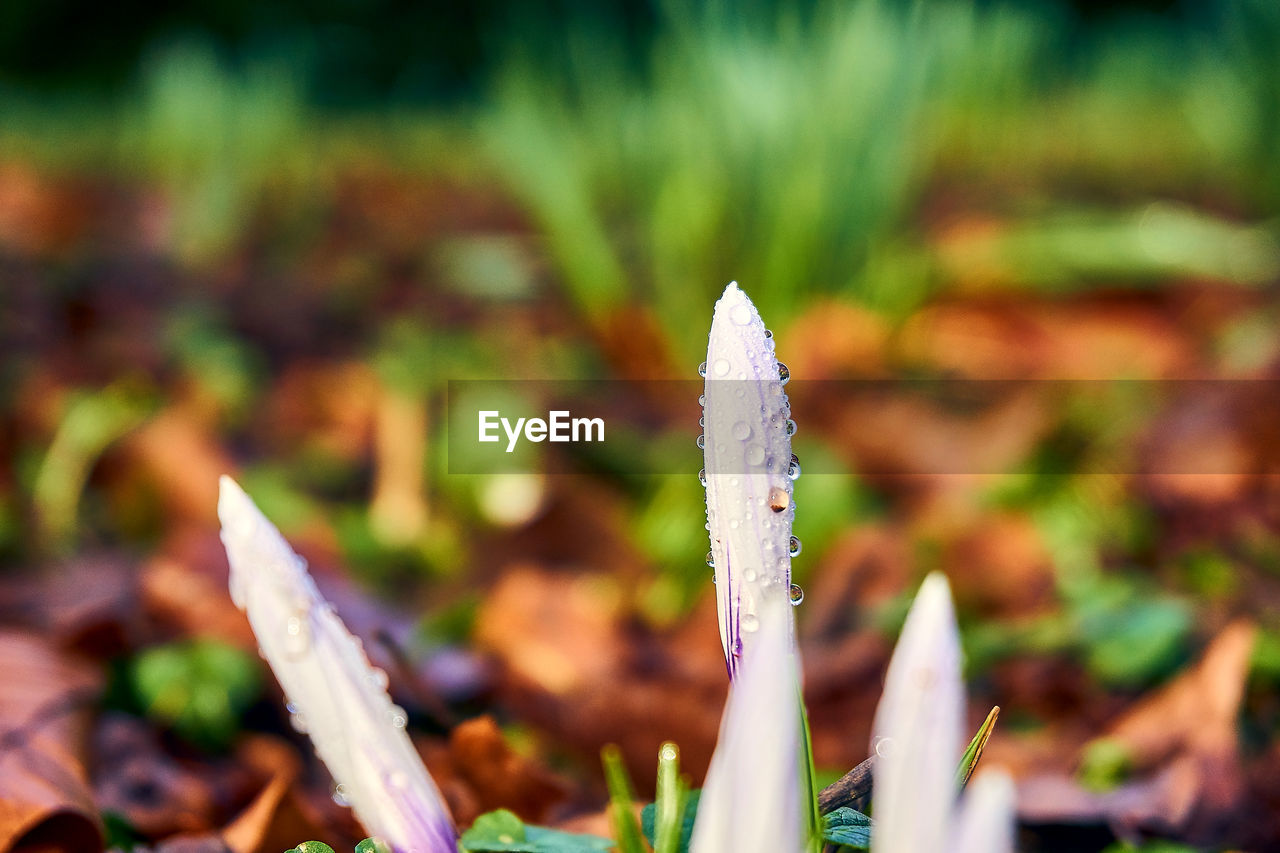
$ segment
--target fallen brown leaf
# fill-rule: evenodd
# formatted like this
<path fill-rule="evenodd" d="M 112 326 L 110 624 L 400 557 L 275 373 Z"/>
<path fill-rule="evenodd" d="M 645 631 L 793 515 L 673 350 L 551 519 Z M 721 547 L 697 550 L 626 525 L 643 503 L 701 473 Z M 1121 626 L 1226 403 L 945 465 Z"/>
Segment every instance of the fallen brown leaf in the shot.
<path fill-rule="evenodd" d="M 1191 375 L 1195 366 L 1194 347 L 1177 324 L 1157 306 L 1132 299 L 1113 299 L 1103 296 L 1038 302 L 1021 297 L 1017 300 L 956 300 L 939 302 L 912 316 L 901 333 L 900 343 L 904 355 L 965 376 L 982 379 L 1040 378 L 1057 379 L 1158 378 Z"/>
<path fill-rule="evenodd" d="M 87 703 L 101 687 L 97 671 L 58 650 L 42 637 L 11 630 L 0 631 L 0 660 L 5 661 L 4 677 L 0 679 L 0 853 L 39 851 L 81 853 L 102 849 L 102 829 L 85 770 L 84 740 L 87 721 Z"/>
<path fill-rule="evenodd" d="M 1243 836 L 1248 826 L 1240 814 L 1246 804 L 1245 785 L 1238 748 L 1236 723 L 1256 631 L 1253 625 L 1237 621 L 1218 635 L 1195 666 L 1120 717 L 1104 735 L 1122 745 L 1130 758 L 1133 778 L 1110 792 L 1090 792 L 1063 775 L 1043 775 L 1023 780 L 1019 793 L 1019 812 L 1022 819 L 1038 823 L 1105 821 L 1120 838 L 1135 839 L 1150 831 L 1194 843 L 1218 843 Z"/>
<path fill-rule="evenodd" d="M 432 771 L 440 780 L 466 789 L 461 802 L 467 806 L 453 816 L 462 825 L 469 824 L 480 814 L 499 808 L 509 809 L 528 821 L 543 823 L 554 807 L 565 799 L 569 792 L 567 783 L 534 760 L 512 750 L 493 718 L 485 716 L 461 723 L 450 735 L 447 752 L 432 764 Z"/>

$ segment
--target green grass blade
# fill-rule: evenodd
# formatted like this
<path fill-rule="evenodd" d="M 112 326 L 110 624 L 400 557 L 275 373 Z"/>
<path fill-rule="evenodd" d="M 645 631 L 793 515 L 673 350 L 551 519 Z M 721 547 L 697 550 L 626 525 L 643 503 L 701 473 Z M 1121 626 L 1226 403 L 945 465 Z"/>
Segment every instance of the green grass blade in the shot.
<path fill-rule="evenodd" d="M 610 810 L 619 853 L 648 853 L 647 846 L 643 838 L 639 822 L 634 811 L 635 800 L 631 783 L 622 759 L 620 751 L 616 745 L 612 744 L 603 747 L 601 755 L 611 802 Z"/>
<path fill-rule="evenodd" d="M 666 742 L 660 748 L 655 801 L 655 824 L 654 853 L 678 853 L 682 834 L 683 817 L 688 797 L 688 785 L 679 775 L 679 751 L 674 743 Z"/>
<path fill-rule="evenodd" d="M 823 822 L 818 803 L 818 793 L 810 727 L 802 693 L 798 689 L 797 698 L 800 709 L 800 718 L 802 730 L 803 760 L 802 768 L 805 800 L 806 848 L 811 853 L 821 853 L 823 846 Z"/>
<path fill-rule="evenodd" d="M 964 752 L 957 773 L 957 786 L 963 789 L 973 774 L 985 747 L 993 732 L 1000 710 L 1000 706 L 994 706 Z"/>

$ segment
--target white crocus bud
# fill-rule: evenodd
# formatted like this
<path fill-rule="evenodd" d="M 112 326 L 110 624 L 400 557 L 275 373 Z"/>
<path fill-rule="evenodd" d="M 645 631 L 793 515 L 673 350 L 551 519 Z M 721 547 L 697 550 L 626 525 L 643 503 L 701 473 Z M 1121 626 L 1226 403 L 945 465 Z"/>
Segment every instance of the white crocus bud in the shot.
<path fill-rule="evenodd" d="M 735 283 L 730 283 L 715 306 L 705 366 L 699 370 L 705 375 L 703 445 L 707 512 L 721 636 L 730 676 L 736 677 L 770 602 L 791 600 L 791 557 L 799 552 L 800 542 L 791 535 L 795 508 L 792 501 L 793 480 L 800 470 L 791 450 L 791 434 L 795 431 L 783 386 L 790 375 L 774 356 L 774 343 L 755 307 Z"/>
<path fill-rule="evenodd" d="M 961 756 L 965 698 L 961 672 L 961 651 L 947 578 L 936 572 L 925 579 L 909 612 L 889 666 L 884 691 L 874 719 L 872 749 L 876 756 L 873 810 L 876 823 L 872 836 L 871 853 L 933 853 L 949 849 L 946 839 L 957 792 L 956 771 Z"/>
<path fill-rule="evenodd" d="M 804 829 L 801 796 L 801 722 L 799 716 L 798 662 L 790 633 L 791 615 L 789 603 L 770 599 L 761 604 L 761 627 L 744 656 L 739 677 L 732 682 L 721 724 L 719 737 L 703 787 L 691 841 L 691 853 L 728 853 L 732 851 L 770 851 L 774 853 L 799 853 L 803 848 Z"/>
<path fill-rule="evenodd" d="M 230 588 L 233 600 L 247 614 L 261 650 L 282 687 L 296 726 L 308 733 L 317 752 L 366 831 L 387 843 L 397 853 L 454 853 L 457 834 L 447 808 L 405 730 L 405 713 L 388 698 L 386 674 L 370 665 L 358 640 L 349 633 L 332 607 L 320 595 L 303 562 L 239 486 L 228 477 L 222 477 L 218 510 L 230 566 Z"/>
<path fill-rule="evenodd" d="M 772 340 L 751 301 L 731 282 L 715 307 L 704 374 L 704 481 L 722 641 L 732 681 L 718 740 L 703 788 L 691 843 L 693 853 L 757 850 L 797 853 L 803 848 L 806 829 L 802 811 L 802 737 L 799 659 L 795 646 L 789 559 L 799 546 L 790 534 L 793 517 L 792 486 L 799 469 L 791 454 L 789 407 L 782 387 L 788 374 L 775 358 Z"/>
<path fill-rule="evenodd" d="M 981 771 L 968 786 L 960 811 L 954 836 L 953 853 L 1014 853 L 1014 822 L 1016 803 L 1016 790 L 1012 779 L 1004 770 L 994 768 Z"/>

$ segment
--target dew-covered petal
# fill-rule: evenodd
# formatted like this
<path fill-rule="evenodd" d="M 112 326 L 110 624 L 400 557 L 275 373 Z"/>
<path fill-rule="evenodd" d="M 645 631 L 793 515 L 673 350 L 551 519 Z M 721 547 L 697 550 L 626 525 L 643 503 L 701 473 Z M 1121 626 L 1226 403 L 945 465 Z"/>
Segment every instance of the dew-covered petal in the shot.
<path fill-rule="evenodd" d="M 956 768 L 961 755 L 964 706 L 964 690 L 961 674 L 961 652 L 949 587 L 944 576 L 936 572 L 925 579 L 910 610 L 888 668 L 884 691 L 875 716 L 871 749 L 877 755 L 873 804 L 876 825 L 872 839 L 872 853 L 918 853 L 942 850 L 956 795 Z"/>
<path fill-rule="evenodd" d="M 321 598 L 303 562 L 239 486 L 228 477 L 222 477 L 218 510 L 230 567 L 230 588 L 234 602 L 246 612 L 263 654 L 279 682 L 299 728 L 303 728 L 365 829 L 390 844 L 397 853 L 454 853 L 456 833 L 445 804 L 404 729 L 404 713 L 388 698 L 385 674 L 370 665 L 357 638 L 351 636 L 331 606 Z"/>
<path fill-rule="evenodd" d="M 773 343 L 755 307 L 735 283 L 730 283 L 715 306 L 709 339 L 704 397 L 704 453 L 707 511 L 722 644 L 731 676 L 736 676 L 760 626 L 762 609 L 772 599 L 788 599 L 793 546 L 791 531 L 794 517 L 791 439 L 788 428 L 790 412 Z"/>

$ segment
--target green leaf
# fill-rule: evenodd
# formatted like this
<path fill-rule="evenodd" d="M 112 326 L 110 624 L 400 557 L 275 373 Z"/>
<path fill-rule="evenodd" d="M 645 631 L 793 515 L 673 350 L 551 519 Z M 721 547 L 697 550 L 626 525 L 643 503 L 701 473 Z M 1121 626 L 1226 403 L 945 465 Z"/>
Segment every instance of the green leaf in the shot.
<path fill-rule="evenodd" d="M 1088 790 L 1099 793 L 1109 791 L 1117 787 L 1127 779 L 1133 770 L 1133 754 L 1129 746 L 1121 740 L 1111 737 L 1101 737 L 1093 740 L 1084 749 L 1077 777 L 1081 785 Z"/>
<path fill-rule="evenodd" d="M 292 851 L 288 851 L 288 853 L 335 853 L 332 847 L 323 842 L 315 841 L 306 841 L 296 846 Z"/>
<path fill-rule="evenodd" d="M 526 826 L 526 831 L 529 841 L 533 843 L 536 853 L 591 853 L 612 850 L 615 846 L 613 840 L 593 835 L 569 833 L 538 826 Z"/>
<path fill-rule="evenodd" d="M 635 800 L 631 784 L 621 757 L 620 751 L 616 745 L 610 744 L 603 748 L 601 755 L 610 796 L 610 809 L 619 850 L 623 853 L 647 853 L 647 848 L 633 810 L 633 805 Z"/>
<path fill-rule="evenodd" d="M 688 853 L 700 798 L 701 790 L 687 791 L 680 827 L 680 832 L 677 845 L 675 849 L 676 853 Z M 643 808 L 641 816 L 641 823 L 643 832 L 650 844 L 654 844 L 656 840 L 656 804 L 650 803 Z"/>
<path fill-rule="evenodd" d="M 464 832 L 459 840 L 459 851 L 531 851 L 535 849 L 531 843 L 527 843 L 526 828 L 518 816 L 508 810 L 502 809 L 482 815 L 476 819 L 471 828 Z"/>
<path fill-rule="evenodd" d="M 957 785 L 962 789 L 966 786 L 982 756 L 985 746 L 992 734 L 1000 711 L 1000 706 L 994 706 L 964 752 L 957 773 Z"/>
<path fill-rule="evenodd" d="M 828 843 L 860 849 L 868 849 L 871 837 L 872 820 L 864 814 L 848 807 L 842 807 L 823 816 L 823 840 Z"/>
<path fill-rule="evenodd" d="M 392 853 L 388 845 L 380 840 L 372 838 L 367 838 L 358 843 L 355 849 L 355 853 Z"/>
<path fill-rule="evenodd" d="M 1086 662 L 1091 672 L 1109 684 L 1130 686 L 1149 683 L 1175 667 L 1183 654 L 1192 622 L 1189 608 L 1182 602 L 1163 596 L 1144 596 L 1136 588 L 1123 591 L 1131 597 L 1117 605 L 1107 602 L 1079 607 L 1080 634 L 1084 638 Z"/>
<path fill-rule="evenodd" d="M 481 815 L 459 840 L 458 847 L 459 853 L 573 853 L 593 853 L 613 848 L 613 841 L 598 836 L 574 834 L 526 824 L 512 812 L 504 809 Z"/>
<path fill-rule="evenodd" d="M 205 639 L 157 646 L 145 651 L 134 660 L 130 668 L 131 682 L 148 716 L 172 727 L 187 741 L 208 747 L 224 747 L 237 730 L 239 716 L 257 695 L 259 687 L 259 669 L 251 656 L 229 645 Z"/>
<path fill-rule="evenodd" d="M 105 845 L 107 849 L 118 848 L 122 850 L 132 850 L 145 842 L 145 838 L 129 821 L 123 814 L 108 810 L 101 813 L 101 817 L 105 834 Z"/>

